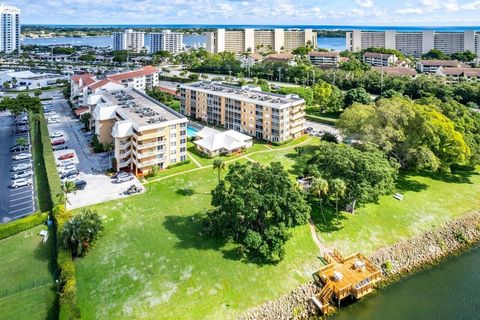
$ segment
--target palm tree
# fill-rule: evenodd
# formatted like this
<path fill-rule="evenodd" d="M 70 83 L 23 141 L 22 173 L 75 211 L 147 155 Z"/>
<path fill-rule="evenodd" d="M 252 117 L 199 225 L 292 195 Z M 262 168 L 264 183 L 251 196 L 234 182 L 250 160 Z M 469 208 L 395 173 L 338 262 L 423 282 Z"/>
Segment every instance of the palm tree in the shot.
<path fill-rule="evenodd" d="M 104 146 L 104 148 L 108 153 L 110 161 L 110 166 L 112 163 L 112 156 L 111 154 L 114 149 L 114 144 L 112 143 L 106 143 Z"/>
<path fill-rule="evenodd" d="M 326 219 L 323 210 L 323 196 L 327 194 L 328 194 L 329 187 L 328 185 L 328 181 L 322 178 L 319 178 L 315 177 L 312 182 L 311 189 L 310 189 L 313 194 L 317 196 L 319 200 L 321 213 L 325 223 L 326 223 Z"/>
<path fill-rule="evenodd" d="M 345 195 L 346 189 L 347 188 L 345 182 L 341 179 L 337 178 L 332 180 L 330 185 L 332 194 L 335 196 L 336 207 L 336 211 L 337 221 L 339 217 L 339 211 L 338 207 L 339 199 Z"/>
<path fill-rule="evenodd" d="M 76 191 L 76 186 L 74 182 L 72 181 L 66 181 L 62 186 L 62 193 L 61 193 L 58 195 L 59 199 L 59 201 L 62 201 L 64 205 L 64 212 L 66 211 L 66 207 L 67 203 L 70 204 L 69 200 L 68 199 L 68 194 Z"/>
<path fill-rule="evenodd" d="M 23 146 L 22 147 L 27 145 L 28 142 L 26 138 L 22 137 L 21 137 L 16 140 L 16 144 L 19 146 Z"/>
<path fill-rule="evenodd" d="M 216 168 L 218 172 L 218 183 L 220 183 L 221 179 L 221 171 L 222 171 L 226 169 L 226 165 L 225 161 L 220 159 L 215 159 L 213 163 L 213 167 L 214 171 Z"/>

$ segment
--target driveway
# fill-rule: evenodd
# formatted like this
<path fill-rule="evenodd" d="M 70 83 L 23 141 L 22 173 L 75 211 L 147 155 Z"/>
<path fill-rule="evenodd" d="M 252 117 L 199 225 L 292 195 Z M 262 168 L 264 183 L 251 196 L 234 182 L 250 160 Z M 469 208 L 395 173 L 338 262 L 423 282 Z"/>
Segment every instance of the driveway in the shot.
<path fill-rule="evenodd" d="M 15 143 L 16 139 L 23 137 L 30 141 L 28 133 L 19 134 L 15 133 L 15 121 L 13 116 L 8 112 L 1 112 L 0 115 L 0 223 L 5 223 L 9 221 L 14 220 L 33 213 L 38 208 L 36 207 L 35 180 L 31 186 L 20 187 L 16 189 L 10 188 L 12 175 L 11 170 L 13 166 L 22 163 L 32 163 L 32 160 L 13 161 L 12 156 L 19 153 L 11 153 L 10 149 Z"/>
<path fill-rule="evenodd" d="M 329 132 L 333 134 L 338 138 L 341 138 L 341 134 L 339 130 L 335 126 L 321 123 L 317 122 L 309 121 L 311 120 L 306 120 L 305 123 L 305 128 L 312 127 L 314 130 L 324 132 Z"/>
<path fill-rule="evenodd" d="M 80 173 L 78 178 L 88 182 L 84 190 L 78 190 L 68 196 L 69 204 L 66 205 L 70 210 L 86 206 L 120 198 L 125 197 L 123 193 L 130 185 L 135 184 L 143 190 L 144 188 L 137 178 L 119 185 L 104 173 L 110 168 L 110 157 L 107 153 L 95 154 L 90 147 L 90 139 L 82 130 L 83 124 L 76 119 L 66 101 L 64 99 L 51 101 L 61 122 L 54 124 L 48 124 L 49 132 L 62 131 L 67 145 L 69 149 L 54 152 L 55 158 L 57 162 L 60 155 L 71 152 L 75 154 L 74 161 Z"/>

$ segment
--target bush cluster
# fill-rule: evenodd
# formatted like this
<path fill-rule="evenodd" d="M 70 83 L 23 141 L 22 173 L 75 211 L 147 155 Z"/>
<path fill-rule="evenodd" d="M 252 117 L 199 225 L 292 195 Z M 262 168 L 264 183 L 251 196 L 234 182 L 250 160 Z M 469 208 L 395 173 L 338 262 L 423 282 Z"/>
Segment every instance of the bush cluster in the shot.
<path fill-rule="evenodd" d="M 47 220 L 48 213 L 43 213 L 37 212 L 27 217 L 4 224 L 0 225 L 0 239 L 3 239 L 23 231 L 30 229 L 43 223 Z"/>

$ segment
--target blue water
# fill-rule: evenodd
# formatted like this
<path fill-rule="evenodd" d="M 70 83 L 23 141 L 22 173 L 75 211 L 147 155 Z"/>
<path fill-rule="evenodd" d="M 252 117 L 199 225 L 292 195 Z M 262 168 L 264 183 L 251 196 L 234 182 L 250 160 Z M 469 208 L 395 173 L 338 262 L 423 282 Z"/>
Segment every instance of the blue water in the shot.
<path fill-rule="evenodd" d="M 104 47 L 112 47 L 112 38 L 109 36 L 100 36 L 96 37 L 85 37 L 81 38 L 73 37 L 63 37 L 51 38 L 23 39 L 22 44 L 26 45 L 30 44 L 46 46 L 55 45 L 70 45 L 81 46 Z M 345 38 L 332 38 L 318 37 L 317 40 L 319 48 L 331 49 L 341 51 L 345 50 Z M 204 46 L 206 42 L 206 37 L 203 35 L 184 35 L 184 44 L 189 47 L 198 46 Z M 149 46 L 148 36 L 145 39 L 145 45 Z"/>
<path fill-rule="evenodd" d="M 189 126 L 187 126 L 187 137 L 189 137 L 189 138 L 194 136 L 199 130 L 196 128 Z"/>

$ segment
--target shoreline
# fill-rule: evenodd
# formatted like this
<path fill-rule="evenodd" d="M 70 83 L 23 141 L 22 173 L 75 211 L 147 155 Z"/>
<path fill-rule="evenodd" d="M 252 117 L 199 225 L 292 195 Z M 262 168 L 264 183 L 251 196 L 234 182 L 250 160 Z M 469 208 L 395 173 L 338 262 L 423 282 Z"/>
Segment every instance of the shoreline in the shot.
<path fill-rule="evenodd" d="M 449 221 L 437 228 L 426 231 L 421 234 L 398 242 L 390 246 L 381 248 L 368 257 L 382 271 L 383 279 L 376 288 L 383 288 L 414 274 L 435 266 L 449 258 L 464 252 L 480 243 L 480 210 L 476 210 L 456 219 Z M 289 293 L 274 300 L 268 301 L 256 307 L 251 308 L 237 318 L 243 320 L 263 319 L 267 320 L 282 319 L 306 319 L 322 316 L 311 300 L 312 296 L 321 289 L 316 283 L 310 281 L 299 286 Z"/>

